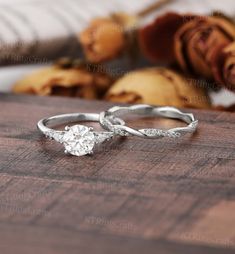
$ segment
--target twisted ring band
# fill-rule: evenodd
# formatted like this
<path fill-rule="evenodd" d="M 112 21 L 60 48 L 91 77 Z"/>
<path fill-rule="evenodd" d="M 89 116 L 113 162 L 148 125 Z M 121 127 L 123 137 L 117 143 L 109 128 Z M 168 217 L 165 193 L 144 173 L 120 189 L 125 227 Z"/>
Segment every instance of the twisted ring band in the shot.
<path fill-rule="evenodd" d="M 115 106 L 111 108 L 106 111 L 100 113 L 100 117 L 99 119 L 101 126 L 105 129 L 113 132 L 118 135 L 125 136 L 130 136 L 128 135 L 136 136 L 144 138 L 149 138 L 154 139 L 164 137 L 171 137 L 176 138 L 188 133 L 193 133 L 196 129 L 198 124 L 198 120 L 196 120 L 193 114 L 189 113 L 184 113 L 176 108 L 172 107 L 155 107 L 148 105 L 135 105 L 126 107 L 120 106 Z M 174 119 L 178 119 L 183 121 L 189 124 L 185 127 L 178 127 L 166 130 L 152 128 L 140 129 L 139 130 L 129 127 L 125 125 L 117 125 L 112 123 L 114 117 L 119 117 L 127 114 L 133 114 L 140 115 L 146 117 L 151 117 L 156 116 Z"/>

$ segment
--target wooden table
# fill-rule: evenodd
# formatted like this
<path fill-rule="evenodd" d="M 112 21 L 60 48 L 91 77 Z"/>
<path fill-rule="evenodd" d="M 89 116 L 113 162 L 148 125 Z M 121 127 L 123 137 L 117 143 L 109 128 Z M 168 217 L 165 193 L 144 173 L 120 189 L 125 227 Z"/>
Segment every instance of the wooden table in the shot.
<path fill-rule="evenodd" d="M 36 128 L 36 122 L 41 118 L 56 114 L 72 112 L 98 112 L 109 107 L 109 103 L 78 100 L 1 94 L 0 101 L 0 253 L 34 254 L 89 253 L 192 253 L 235 253 L 235 114 L 222 112 L 194 111 L 200 122 L 199 130 L 195 136 L 186 136 L 181 139 L 144 140 L 139 138 L 117 139 L 100 147 L 93 156 L 78 157 L 66 156 L 61 145 L 43 138 Z M 135 121 L 138 126 L 166 126 L 174 124 L 169 120 L 146 119 Z"/>

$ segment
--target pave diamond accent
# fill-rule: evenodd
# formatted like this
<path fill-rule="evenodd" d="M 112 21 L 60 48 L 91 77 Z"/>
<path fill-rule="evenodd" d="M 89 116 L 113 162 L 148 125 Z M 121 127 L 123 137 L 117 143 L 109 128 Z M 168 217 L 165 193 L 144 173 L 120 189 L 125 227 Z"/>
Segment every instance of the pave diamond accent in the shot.
<path fill-rule="evenodd" d="M 114 133 L 110 132 L 94 132 L 95 139 L 95 143 L 97 144 L 102 143 L 105 141 L 110 140 L 114 135 Z"/>
<path fill-rule="evenodd" d="M 63 131 L 51 131 L 49 132 L 49 131 L 45 133 L 45 134 L 47 138 L 52 139 L 60 143 L 64 142 L 63 141 L 63 139 L 65 132 Z"/>
<path fill-rule="evenodd" d="M 124 130 L 120 129 L 115 126 L 113 129 L 113 132 L 118 135 L 123 136 L 130 136 L 130 134 Z"/>
<path fill-rule="evenodd" d="M 107 117 L 103 119 L 102 119 L 101 123 L 106 126 L 107 129 L 111 131 L 117 133 L 115 134 L 122 135 L 119 133 L 119 129 L 114 125 L 125 125 L 125 122 L 121 119 L 113 116 L 109 116 Z M 124 136 L 124 132 L 122 130 L 122 132 Z"/>
<path fill-rule="evenodd" d="M 192 129 L 192 131 L 196 130 L 196 129 L 198 125 L 198 120 L 197 120 L 193 122 L 189 125 Z"/>
<path fill-rule="evenodd" d="M 167 137 L 176 138 L 181 136 L 179 132 L 172 132 L 159 129 L 144 129 L 140 130 L 140 131 L 149 137 Z"/>
<path fill-rule="evenodd" d="M 92 152 L 95 144 L 95 137 L 94 133 L 89 127 L 81 125 L 75 125 L 73 126 L 68 128 L 68 131 L 66 131 L 63 137 L 63 143 L 65 148 L 65 152 L 69 153 L 76 156 L 80 156 L 93 153 Z"/>

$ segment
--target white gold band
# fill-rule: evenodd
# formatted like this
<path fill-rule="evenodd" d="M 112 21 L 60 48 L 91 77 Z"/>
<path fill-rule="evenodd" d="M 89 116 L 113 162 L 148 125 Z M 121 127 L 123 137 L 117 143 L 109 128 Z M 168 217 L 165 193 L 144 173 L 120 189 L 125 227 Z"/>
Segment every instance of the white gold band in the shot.
<path fill-rule="evenodd" d="M 172 107 L 155 107 L 148 105 L 135 105 L 126 107 L 116 106 L 111 108 L 104 112 L 100 112 L 100 123 L 104 129 L 111 131 L 118 135 L 125 136 L 131 135 L 140 137 L 145 138 L 149 138 L 154 139 L 164 137 L 171 137 L 176 138 L 187 133 L 191 133 L 195 132 L 198 124 L 198 120 L 196 120 L 193 114 L 189 113 L 184 113 L 176 108 Z M 137 130 L 138 129 L 131 128 L 125 125 L 116 125 L 112 124 L 113 117 L 119 117 L 128 114 L 135 114 L 140 115 L 146 117 L 154 117 L 158 116 L 162 117 L 182 120 L 189 125 L 185 127 L 178 127 L 171 129 L 166 130 L 149 128 Z"/>

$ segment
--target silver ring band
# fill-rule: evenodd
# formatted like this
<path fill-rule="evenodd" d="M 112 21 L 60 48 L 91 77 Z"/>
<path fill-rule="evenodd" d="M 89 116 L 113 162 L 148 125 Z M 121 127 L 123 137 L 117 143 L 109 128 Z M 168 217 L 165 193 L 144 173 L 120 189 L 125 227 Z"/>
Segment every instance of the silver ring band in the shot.
<path fill-rule="evenodd" d="M 193 114 L 189 113 L 184 113 L 176 108 L 172 107 L 155 107 L 148 105 L 132 105 L 134 106 L 124 107 L 116 106 L 111 108 L 104 112 L 100 112 L 100 119 L 99 119 L 101 126 L 105 129 L 113 132 L 116 134 L 123 136 L 130 136 L 128 135 L 136 136 L 144 138 L 149 138 L 154 139 L 164 137 L 171 137 L 176 138 L 187 133 L 191 133 L 195 132 L 198 124 L 198 120 L 196 120 Z M 182 120 L 189 125 L 185 127 L 179 127 L 171 129 L 165 130 L 149 128 L 147 129 L 139 129 L 139 130 L 123 125 L 116 125 L 112 124 L 112 119 L 115 117 L 119 117 L 129 113 L 134 114 L 141 115 L 146 117 L 153 116 L 157 116 L 169 118 Z"/>
<path fill-rule="evenodd" d="M 48 125 L 59 125 L 83 121 L 95 122 L 99 122 L 99 114 L 83 113 L 74 113 L 68 114 L 58 115 L 43 119 L 40 120 L 37 125 L 38 129 L 47 137 L 56 141 L 63 144 L 65 148 L 65 153 L 71 154 L 76 156 L 80 156 L 93 153 L 94 148 L 96 144 L 99 144 L 113 137 L 115 133 L 109 131 L 101 132 L 97 132 L 93 130 L 93 128 L 82 125 L 74 125 L 70 127 L 68 126 L 65 127 L 65 130 L 61 131 L 62 130 L 56 130 L 48 127 Z M 120 119 L 116 118 L 112 118 L 115 120 L 111 123 L 121 125 L 125 123 Z"/>

